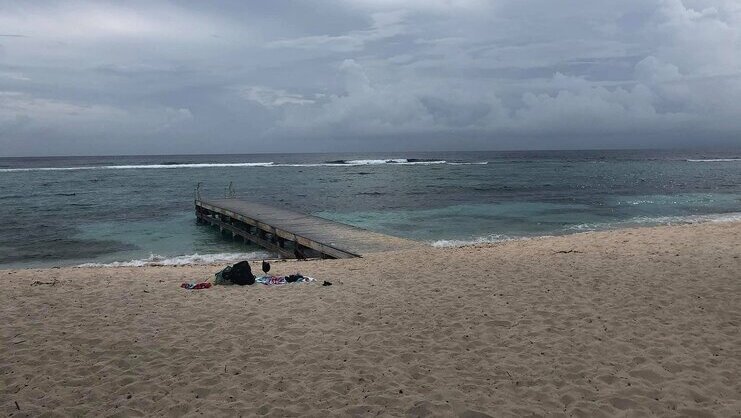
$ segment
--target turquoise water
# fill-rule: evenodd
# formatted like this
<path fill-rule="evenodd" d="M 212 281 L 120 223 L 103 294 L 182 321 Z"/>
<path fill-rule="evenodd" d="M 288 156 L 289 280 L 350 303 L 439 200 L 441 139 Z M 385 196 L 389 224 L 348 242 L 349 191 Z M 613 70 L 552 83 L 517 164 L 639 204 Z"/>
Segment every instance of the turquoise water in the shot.
<path fill-rule="evenodd" d="M 202 181 L 205 196 L 222 196 L 229 182 L 233 182 L 240 197 L 310 213 L 374 230 L 442 245 L 450 245 L 644 225 L 741 219 L 741 151 L 589 151 L 373 154 L 301 154 L 269 155 L 23 158 L 0 158 L 0 201 L 5 209 L 0 217 L 0 265 L 7 267 L 121 263 L 135 265 L 150 263 L 183 264 L 268 256 L 262 250 L 221 236 L 216 230 L 196 224 L 192 207 L 195 185 Z"/>
<path fill-rule="evenodd" d="M 457 205 L 431 209 L 415 210 L 360 212 L 341 214 L 329 212 L 319 212 L 320 216 L 390 234 L 398 234 L 439 245 L 464 243 L 468 241 L 481 242 L 545 235 L 633 226 L 741 219 L 738 194 L 678 194 L 674 195 L 618 196 L 607 199 L 599 205 L 538 202 L 505 202 L 501 203 Z"/>

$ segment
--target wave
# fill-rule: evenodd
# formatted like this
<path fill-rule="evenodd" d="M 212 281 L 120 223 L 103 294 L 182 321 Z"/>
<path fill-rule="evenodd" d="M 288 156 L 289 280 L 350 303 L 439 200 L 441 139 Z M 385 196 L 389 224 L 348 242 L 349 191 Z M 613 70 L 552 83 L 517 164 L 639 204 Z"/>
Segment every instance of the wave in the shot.
<path fill-rule="evenodd" d="M 624 221 L 597 223 L 586 223 L 564 227 L 561 233 L 571 233 L 599 231 L 645 226 L 672 225 L 682 225 L 702 223 L 714 223 L 741 222 L 741 212 L 700 215 L 652 217 L 638 217 L 629 219 Z M 466 240 L 438 240 L 430 243 L 433 247 L 442 248 L 472 246 L 470 245 L 486 244 L 519 240 L 526 240 L 537 238 L 549 237 L 554 235 L 528 236 L 517 236 L 498 234 L 489 235 Z"/>
<path fill-rule="evenodd" d="M 516 237 L 498 234 L 493 234 L 468 240 L 438 240 L 431 243 L 432 247 L 441 248 L 460 247 L 481 244 L 485 244 L 510 241 L 521 239 L 527 239 L 524 237 Z"/>
<path fill-rule="evenodd" d="M 682 225 L 702 223 L 716 223 L 737 222 L 741 221 L 741 212 L 732 212 L 730 213 L 699 215 L 673 216 L 641 217 L 635 217 L 623 221 L 596 223 L 586 223 L 568 226 L 564 228 L 565 231 L 578 232 L 596 231 L 600 230 L 615 229 L 636 226 L 665 225 Z"/>
<path fill-rule="evenodd" d="M 737 162 L 741 161 L 741 158 L 718 158 L 714 159 L 686 159 L 687 162 Z"/>
<path fill-rule="evenodd" d="M 344 160 L 338 160 L 328 161 L 320 165 L 343 166 L 347 165 L 351 166 L 368 165 L 398 164 L 399 165 L 412 165 L 419 164 L 423 165 L 436 164 L 444 164 L 448 162 L 444 160 L 420 159 L 403 159 L 378 159 Z"/>
<path fill-rule="evenodd" d="M 254 260 L 270 258 L 274 258 L 276 255 L 263 251 L 255 251 L 257 252 L 242 253 L 193 254 L 169 257 L 151 254 L 148 258 L 117 262 L 105 263 L 86 263 L 78 265 L 77 267 L 135 267 L 160 266 L 205 265 L 219 263 L 230 263 L 245 260 Z"/>
<path fill-rule="evenodd" d="M 167 162 L 160 164 L 116 165 L 94 166 L 60 167 L 41 167 L 19 168 L 0 168 L 0 172 L 22 172 L 45 171 L 66 171 L 89 170 L 115 170 L 138 169 L 172 169 L 195 168 L 218 168 L 241 167 L 347 167 L 381 165 L 434 165 L 438 164 L 461 165 L 485 165 L 489 162 L 450 162 L 443 160 L 405 159 L 388 159 L 386 160 L 341 160 L 329 161 L 322 163 L 286 163 L 264 162 L 240 163 L 177 163 Z"/>
<path fill-rule="evenodd" d="M 87 170 L 110 170 L 141 169 L 168 169 L 191 168 L 231 167 L 268 167 L 276 165 L 272 162 L 257 162 L 255 163 L 176 163 L 154 164 L 128 165 L 87 166 L 67 167 L 45 167 L 23 168 L 10 168 L 0 169 L 0 172 L 15 172 L 38 171 L 64 171 Z"/>
<path fill-rule="evenodd" d="M 332 162 L 327 162 L 334 165 L 380 165 L 384 164 L 405 165 L 434 165 L 438 164 L 457 165 L 484 165 L 488 164 L 488 161 L 471 162 L 459 161 L 452 161 L 429 159 L 418 159 L 411 158 L 407 159 L 398 159 L 376 160 L 339 160 Z"/>

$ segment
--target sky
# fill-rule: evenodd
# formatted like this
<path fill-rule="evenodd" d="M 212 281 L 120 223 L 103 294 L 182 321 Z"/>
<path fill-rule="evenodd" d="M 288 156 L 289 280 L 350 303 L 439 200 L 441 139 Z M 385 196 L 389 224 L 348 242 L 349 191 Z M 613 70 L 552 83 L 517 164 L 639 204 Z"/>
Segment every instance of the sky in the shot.
<path fill-rule="evenodd" d="M 449 150 L 741 147 L 741 2 L 737 0 L 473 0 L 129 1 L 34 1 L 0 0 L 0 156 L 296 152 Z"/>

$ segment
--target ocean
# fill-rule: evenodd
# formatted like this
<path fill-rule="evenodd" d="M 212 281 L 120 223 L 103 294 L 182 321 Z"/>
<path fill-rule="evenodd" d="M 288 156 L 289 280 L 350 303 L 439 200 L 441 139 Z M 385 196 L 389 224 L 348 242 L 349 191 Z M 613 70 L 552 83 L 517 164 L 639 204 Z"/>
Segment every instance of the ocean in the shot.
<path fill-rule="evenodd" d="M 231 181 L 239 197 L 309 213 L 380 232 L 427 242 L 436 246 L 449 246 L 636 226 L 741 220 L 741 151 L 563 151 L 318 154 L 185 155 L 152 156 L 0 158 L 0 268 L 84 265 L 107 265 L 190 264 L 270 257 L 262 249 L 223 237 L 215 229 L 196 224 L 193 209 L 194 190 L 199 182 L 203 196 L 222 197 Z"/>

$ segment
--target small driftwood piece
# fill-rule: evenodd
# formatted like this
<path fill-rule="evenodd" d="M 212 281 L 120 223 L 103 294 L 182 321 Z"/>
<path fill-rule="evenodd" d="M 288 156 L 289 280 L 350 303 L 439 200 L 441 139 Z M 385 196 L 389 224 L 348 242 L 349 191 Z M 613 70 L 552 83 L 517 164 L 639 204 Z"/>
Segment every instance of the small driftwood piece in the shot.
<path fill-rule="evenodd" d="M 566 250 L 556 251 L 555 254 L 563 254 L 578 253 L 582 253 L 581 251 L 575 250 L 571 249 L 573 250 L 564 251 Z"/>
<path fill-rule="evenodd" d="M 31 283 L 31 286 L 47 285 L 54 286 L 59 282 L 57 279 L 52 280 L 54 281 L 48 282 L 38 281 L 38 280 Z"/>

